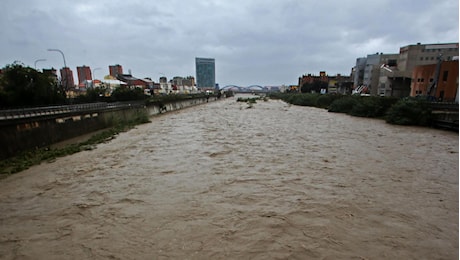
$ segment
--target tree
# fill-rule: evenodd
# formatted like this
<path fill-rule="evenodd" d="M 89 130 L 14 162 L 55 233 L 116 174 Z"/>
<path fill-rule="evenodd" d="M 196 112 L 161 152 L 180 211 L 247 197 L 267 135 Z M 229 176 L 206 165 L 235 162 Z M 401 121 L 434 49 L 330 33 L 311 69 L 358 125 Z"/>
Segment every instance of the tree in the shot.
<path fill-rule="evenodd" d="M 56 79 L 24 65 L 18 62 L 14 62 L 13 64 L 7 65 L 2 69 L 2 73 L 0 76 L 0 107 L 12 107 L 37 106 L 57 104 L 61 104 L 65 102 L 65 93 L 62 88 L 58 86 Z"/>
<path fill-rule="evenodd" d="M 141 88 L 134 88 L 132 89 L 128 87 L 118 87 L 113 91 L 111 96 L 113 101 L 120 101 L 141 100 L 145 100 L 147 97 Z"/>

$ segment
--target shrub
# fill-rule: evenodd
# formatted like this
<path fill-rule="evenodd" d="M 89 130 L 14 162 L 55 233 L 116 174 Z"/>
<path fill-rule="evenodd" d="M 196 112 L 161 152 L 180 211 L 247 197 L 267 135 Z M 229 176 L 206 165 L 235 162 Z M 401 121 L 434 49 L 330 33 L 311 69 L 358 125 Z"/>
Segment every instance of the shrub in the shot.
<path fill-rule="evenodd" d="M 384 116 L 386 111 L 385 110 L 382 105 L 381 98 L 379 97 L 356 97 L 360 99 L 359 102 L 356 102 L 349 114 L 354 116 L 367 117 L 382 117 Z"/>
<path fill-rule="evenodd" d="M 318 97 L 318 94 L 296 94 L 298 95 L 293 95 L 292 105 L 309 106 L 316 106 L 316 102 Z"/>
<path fill-rule="evenodd" d="M 349 114 L 354 116 L 367 117 L 375 117 L 380 118 L 384 117 L 388 110 L 398 99 L 394 98 L 380 97 L 372 97 L 350 96 L 345 96 L 340 98 L 333 101 L 329 107 L 329 112 L 340 112 Z"/>
<path fill-rule="evenodd" d="M 330 105 L 328 109 L 329 113 L 330 112 L 349 113 L 353 108 L 357 102 L 357 101 L 356 97 L 350 96 L 344 96 L 342 97 L 337 99 L 333 101 Z"/>
<path fill-rule="evenodd" d="M 412 98 L 407 98 L 400 100 L 389 109 L 386 115 L 386 122 L 393 124 L 402 125 L 417 125 L 424 126 L 429 125 L 431 118 L 431 109 L 428 102 L 425 100 L 416 99 Z"/>
<path fill-rule="evenodd" d="M 122 101 L 141 100 L 145 100 L 147 97 L 141 88 L 136 88 L 132 89 L 127 87 L 120 87 L 115 89 L 112 93 L 111 97 L 113 101 Z"/>
<path fill-rule="evenodd" d="M 316 106 L 320 108 L 325 108 L 329 107 L 329 105 L 333 102 L 334 98 L 332 95 L 325 94 L 327 95 L 321 95 L 317 97 L 316 102 Z"/>

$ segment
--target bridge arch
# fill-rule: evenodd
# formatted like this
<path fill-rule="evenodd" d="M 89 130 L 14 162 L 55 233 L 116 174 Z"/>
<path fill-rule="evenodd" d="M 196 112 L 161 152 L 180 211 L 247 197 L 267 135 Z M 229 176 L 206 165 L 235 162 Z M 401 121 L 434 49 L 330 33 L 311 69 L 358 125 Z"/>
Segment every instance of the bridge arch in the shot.
<path fill-rule="evenodd" d="M 241 92 L 264 92 L 268 91 L 268 88 L 263 86 L 258 85 L 242 86 L 232 85 L 228 85 L 220 89 L 223 90 L 229 90 Z"/>
<path fill-rule="evenodd" d="M 238 91 L 240 91 L 243 89 L 239 86 L 233 85 L 228 85 L 224 87 L 220 90 L 231 90 L 238 89 Z"/>

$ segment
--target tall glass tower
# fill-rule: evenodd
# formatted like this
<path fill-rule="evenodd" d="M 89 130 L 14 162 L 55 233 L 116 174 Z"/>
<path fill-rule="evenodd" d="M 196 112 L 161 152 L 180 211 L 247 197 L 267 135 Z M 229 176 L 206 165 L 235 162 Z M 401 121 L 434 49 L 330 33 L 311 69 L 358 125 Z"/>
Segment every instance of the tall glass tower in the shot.
<path fill-rule="evenodd" d="M 196 77 L 197 87 L 199 90 L 202 89 L 214 89 L 216 84 L 215 77 L 215 59 L 211 58 L 195 58 L 196 60 Z"/>

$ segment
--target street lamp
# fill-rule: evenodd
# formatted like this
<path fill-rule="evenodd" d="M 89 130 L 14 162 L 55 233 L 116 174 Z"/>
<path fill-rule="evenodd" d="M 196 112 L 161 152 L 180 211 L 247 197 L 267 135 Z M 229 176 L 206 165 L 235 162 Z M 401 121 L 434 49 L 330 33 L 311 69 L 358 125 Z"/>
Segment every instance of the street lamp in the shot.
<path fill-rule="evenodd" d="M 99 66 L 98 68 L 94 68 L 92 72 L 92 76 L 95 80 L 96 77 L 95 76 L 95 71 L 97 70 L 101 70 L 101 69 Z"/>
<path fill-rule="evenodd" d="M 96 79 L 95 75 L 95 71 L 98 70 L 102 69 L 99 67 L 98 68 L 94 68 L 92 72 L 92 86 L 94 89 L 94 80 Z"/>
<path fill-rule="evenodd" d="M 65 69 L 67 66 L 66 67 L 66 62 L 64 54 L 61 50 L 57 49 L 48 49 L 48 51 L 55 51 L 60 52 L 63 58 L 64 64 Z"/>
<path fill-rule="evenodd" d="M 66 67 L 67 69 L 65 57 L 63 52 L 61 50 L 57 49 L 48 49 L 48 51 L 55 51 L 61 53 L 62 57 L 63 57 L 64 65 L 64 71 L 65 85 L 66 91 L 68 86 L 67 85 L 68 81 Z"/>
<path fill-rule="evenodd" d="M 34 66 L 35 70 L 36 68 L 36 66 L 37 62 L 44 61 L 46 61 L 46 59 L 37 59 L 36 61 L 35 59 Z"/>

